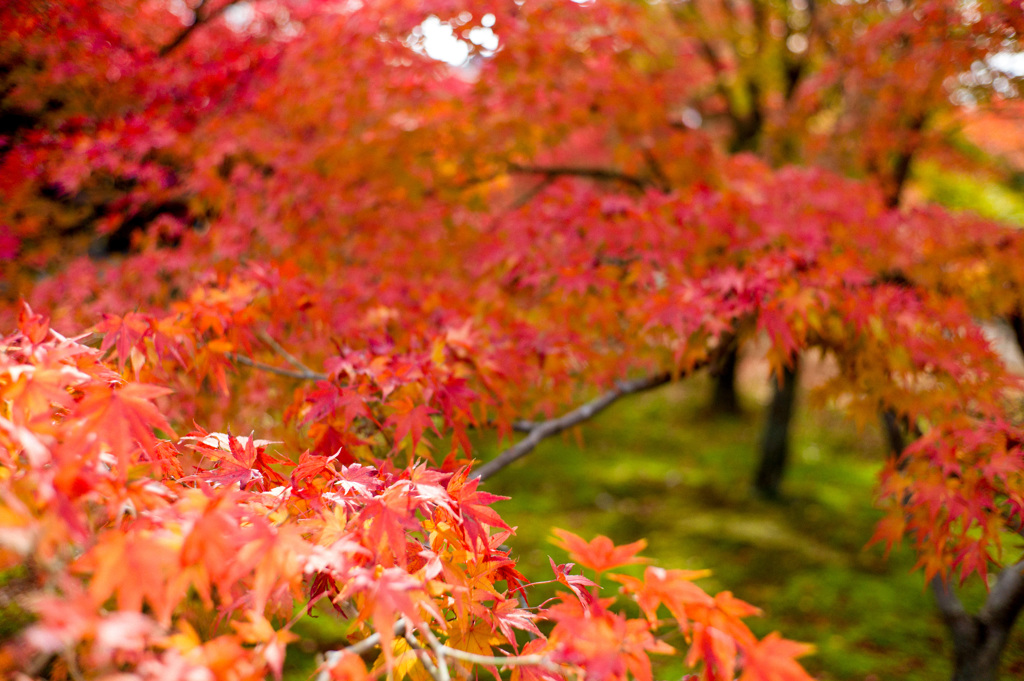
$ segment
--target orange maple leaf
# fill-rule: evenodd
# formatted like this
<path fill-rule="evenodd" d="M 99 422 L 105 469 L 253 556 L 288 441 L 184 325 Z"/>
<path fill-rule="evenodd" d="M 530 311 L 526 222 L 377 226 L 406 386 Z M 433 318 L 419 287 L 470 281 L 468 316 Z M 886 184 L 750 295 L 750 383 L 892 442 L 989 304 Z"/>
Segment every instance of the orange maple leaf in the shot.
<path fill-rule="evenodd" d="M 128 458 L 138 444 L 147 453 L 154 452 L 157 440 L 153 433 L 153 428 L 158 428 L 172 437 L 176 437 L 174 432 L 152 400 L 172 392 L 168 389 L 153 385 L 138 383 L 130 383 L 120 388 L 104 386 L 87 386 L 84 390 L 84 396 L 77 406 L 76 413 L 79 425 L 84 432 L 96 434 L 107 444 L 118 459 L 120 476 L 124 476 L 130 463 Z"/>
<path fill-rule="evenodd" d="M 648 559 L 636 557 L 637 553 L 645 548 L 648 543 L 644 539 L 628 544 L 616 547 L 608 537 L 599 535 L 588 543 L 577 535 L 559 528 L 554 528 L 552 532 L 556 538 L 553 543 L 568 552 L 571 559 L 575 562 L 598 573 L 625 565 L 643 563 Z"/>
<path fill-rule="evenodd" d="M 812 653 L 814 649 L 812 645 L 800 643 L 782 638 L 778 632 L 773 632 L 753 646 L 746 649 L 744 669 L 739 681 L 813 681 L 811 677 L 794 658 Z"/>

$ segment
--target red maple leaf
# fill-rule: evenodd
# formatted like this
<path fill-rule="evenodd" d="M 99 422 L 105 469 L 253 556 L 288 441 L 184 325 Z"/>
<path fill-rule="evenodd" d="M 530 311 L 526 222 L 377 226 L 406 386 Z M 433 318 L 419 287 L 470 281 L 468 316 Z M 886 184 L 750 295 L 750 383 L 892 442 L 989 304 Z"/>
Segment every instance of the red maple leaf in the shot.
<path fill-rule="evenodd" d="M 439 436 L 441 436 L 433 422 L 430 415 L 438 412 L 425 405 L 415 405 L 411 399 L 403 399 L 392 405 L 396 409 L 386 420 L 385 425 L 394 425 L 394 445 L 396 449 L 407 435 L 411 437 L 411 451 L 415 454 L 423 433 L 428 428 L 432 430 Z"/>

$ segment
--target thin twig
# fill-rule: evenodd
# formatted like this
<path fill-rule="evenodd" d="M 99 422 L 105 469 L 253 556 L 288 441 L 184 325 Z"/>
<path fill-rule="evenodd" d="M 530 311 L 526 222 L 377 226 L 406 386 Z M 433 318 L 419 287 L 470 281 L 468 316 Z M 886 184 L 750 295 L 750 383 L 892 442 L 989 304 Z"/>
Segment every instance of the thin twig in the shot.
<path fill-rule="evenodd" d="M 485 656 L 456 649 L 443 645 L 445 656 L 475 664 L 490 666 L 539 666 L 551 670 L 559 668 L 550 659 L 542 655 L 502 656 Z"/>
<path fill-rule="evenodd" d="M 327 375 L 322 373 L 306 370 L 300 371 L 287 369 L 270 365 L 251 359 L 244 355 L 229 352 L 224 355 L 236 363 L 278 375 L 289 377 L 301 380 L 327 380 Z"/>
<path fill-rule="evenodd" d="M 381 637 L 380 632 L 375 632 L 366 638 L 342 649 L 325 652 L 324 662 L 317 677 L 317 681 L 331 681 L 330 669 L 335 666 L 343 655 L 350 654 L 358 656 L 380 645 Z M 393 631 L 394 636 L 405 636 L 406 626 L 404 620 L 399 620 L 394 624 Z"/>
<path fill-rule="evenodd" d="M 73 648 L 66 648 L 61 652 L 61 656 L 64 660 L 67 666 L 67 670 L 69 674 L 74 681 L 85 681 L 85 678 L 80 670 L 78 666 Z"/>
<path fill-rule="evenodd" d="M 157 53 L 160 58 L 165 57 L 185 42 L 193 32 L 201 26 L 209 22 L 223 13 L 235 3 L 229 2 L 216 9 L 213 10 L 206 14 L 201 14 L 200 11 L 205 4 L 205 0 L 200 0 L 200 2 L 194 10 L 194 18 L 193 23 L 183 28 L 171 41 L 160 48 Z"/>
<path fill-rule="evenodd" d="M 548 175 L 518 197 L 511 203 L 506 212 L 513 212 L 525 206 L 537 196 L 541 192 L 553 183 L 555 178 Z"/>
<path fill-rule="evenodd" d="M 405 635 L 405 639 L 408 643 L 425 669 L 435 681 L 451 681 L 448 677 L 448 671 L 445 665 L 443 674 L 440 670 L 439 666 L 435 666 L 431 661 L 428 653 L 415 639 L 411 631 L 407 631 Z"/>
<path fill-rule="evenodd" d="M 255 333 L 261 340 L 289 362 L 296 370 L 310 374 L 316 374 L 314 371 L 289 352 L 264 330 L 260 330 Z"/>
<path fill-rule="evenodd" d="M 618 383 L 614 389 L 557 418 L 534 423 L 527 436 L 522 440 L 472 472 L 471 476 L 485 480 L 535 449 L 540 442 L 592 418 L 618 400 L 627 395 L 652 389 L 670 382 L 674 376 L 669 371 L 651 376 Z"/>
<path fill-rule="evenodd" d="M 640 190 L 644 190 L 654 186 L 648 179 L 611 169 L 603 168 L 569 166 L 531 166 L 509 163 L 508 170 L 512 173 L 544 175 L 548 177 L 569 176 L 619 182 L 630 185 Z"/>
<path fill-rule="evenodd" d="M 654 154 L 652 150 L 645 148 L 643 151 L 644 158 L 653 175 L 656 179 L 659 185 L 659 189 L 664 193 L 669 193 L 671 190 L 671 182 L 666 174 L 657 158 Z"/>
<path fill-rule="evenodd" d="M 297 622 L 308 614 L 311 608 L 319 602 L 323 597 L 327 595 L 326 591 L 315 596 L 308 601 L 306 605 L 301 608 L 283 628 L 285 630 L 290 630 Z"/>
<path fill-rule="evenodd" d="M 423 633 L 427 638 L 437 660 L 439 675 L 438 681 L 450 681 L 450 676 L 447 659 L 444 649 L 445 647 L 427 627 Z"/>

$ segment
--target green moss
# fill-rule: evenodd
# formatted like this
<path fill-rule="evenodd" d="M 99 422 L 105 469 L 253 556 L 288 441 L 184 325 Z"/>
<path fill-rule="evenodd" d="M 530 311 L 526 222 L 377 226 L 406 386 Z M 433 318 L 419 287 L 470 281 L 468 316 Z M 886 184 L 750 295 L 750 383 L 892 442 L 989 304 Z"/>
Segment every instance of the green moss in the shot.
<path fill-rule="evenodd" d="M 506 520 L 520 528 L 512 544 L 520 551 L 520 569 L 533 580 L 549 579 L 548 555 L 561 562 L 566 556 L 546 541 L 552 526 L 563 527 L 587 537 L 603 533 L 622 543 L 645 537 L 649 543 L 647 554 L 663 567 L 710 568 L 714 574 L 700 584 L 708 590 L 729 590 L 764 609 L 764 616 L 750 621 L 759 636 L 778 630 L 788 637 L 815 644 L 818 653 L 804 660 L 809 672 L 821 679 L 847 680 L 871 678 L 911 681 L 949 677 L 951 660 L 944 629 L 910 550 L 902 547 L 886 558 L 880 548 L 864 548 L 881 513 L 872 506 L 873 492 L 884 451 L 880 434 L 871 429 L 860 431 L 833 412 L 800 410 L 793 435 L 793 456 L 781 504 L 756 500 L 750 491 L 760 424 L 757 416 L 715 419 L 700 415 L 707 384 L 700 380 L 620 402 L 582 429 L 583 448 L 568 436 L 543 443 L 535 452 L 488 482 L 488 489 L 512 498 L 496 507 Z M 662 660 L 658 678 L 679 677 L 678 661 Z M 1014 665 L 1014 650 L 1024 650 L 1024 635 L 1018 633 L 1007 652 L 1006 667 Z M 976 607 L 984 595 L 984 587 L 975 584 L 964 598 Z M 494 442 L 480 442 L 485 460 L 498 450 Z"/>
<path fill-rule="evenodd" d="M 1024 225 L 1024 194 L 1019 186 L 1007 186 L 991 180 L 980 179 L 971 175 L 946 170 L 936 163 L 922 163 L 915 166 L 915 181 L 923 190 L 928 199 L 953 209 L 969 210 L 983 217 Z"/>
<path fill-rule="evenodd" d="M 30 571 L 25 566 L 17 566 L 4 570 L 0 570 L 0 643 L 18 635 L 34 621 L 34 616 L 23 608 L 21 600 L 23 595 L 31 590 L 32 578 Z"/>

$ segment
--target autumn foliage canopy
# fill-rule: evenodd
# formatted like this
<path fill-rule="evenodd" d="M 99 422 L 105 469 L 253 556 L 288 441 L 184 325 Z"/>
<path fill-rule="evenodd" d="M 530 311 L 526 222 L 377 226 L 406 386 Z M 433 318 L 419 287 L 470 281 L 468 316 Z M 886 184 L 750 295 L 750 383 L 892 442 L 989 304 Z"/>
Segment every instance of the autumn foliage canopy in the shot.
<path fill-rule="evenodd" d="M 320 677 L 357 680 L 384 675 L 444 681 L 488 670 L 522 681 L 652 679 L 650 655 L 677 655 L 708 681 L 809 679 L 795 659 L 811 649 L 774 633 L 758 640 L 743 621 L 759 611 L 727 592 L 710 595 L 693 582 L 705 573 L 644 565 L 642 540 L 624 547 L 555 530 L 571 561 L 528 579 L 515 567 L 515 537 L 481 480 L 473 433 L 487 429 L 529 444 L 577 423 L 557 419 L 589 399 L 654 387 L 715 364 L 734 343 L 761 336 L 778 373 L 800 353 L 819 351 L 836 369 L 818 393 L 864 423 L 891 412 L 917 437 L 881 474 L 879 542 L 912 541 L 926 578 L 965 579 L 1017 558 L 1001 538 L 1024 523 L 1024 436 L 1017 411 L 1020 387 L 982 333 L 978 320 L 1019 317 L 1024 307 L 1024 235 L 992 222 L 927 205 L 899 206 L 909 154 L 948 161 L 953 98 L 996 96 L 956 80 L 961 71 L 1024 35 L 1024 14 L 1017 0 L 835 3 L 411 2 L 73 0 L 55 5 L 13 0 L 0 14 L 0 294 L 5 297 L 0 362 L 0 562 L 23 621 L 0 645 L 0 670 L 33 678 L 254 679 L 280 675 L 299 621 L 315 608 L 346 623 L 347 645 L 325 653 Z M 450 27 L 469 57 L 459 69 L 430 58 L 425 26 Z M 559 597 L 539 604 L 531 596 L 531 579 L 560 584 Z"/>

